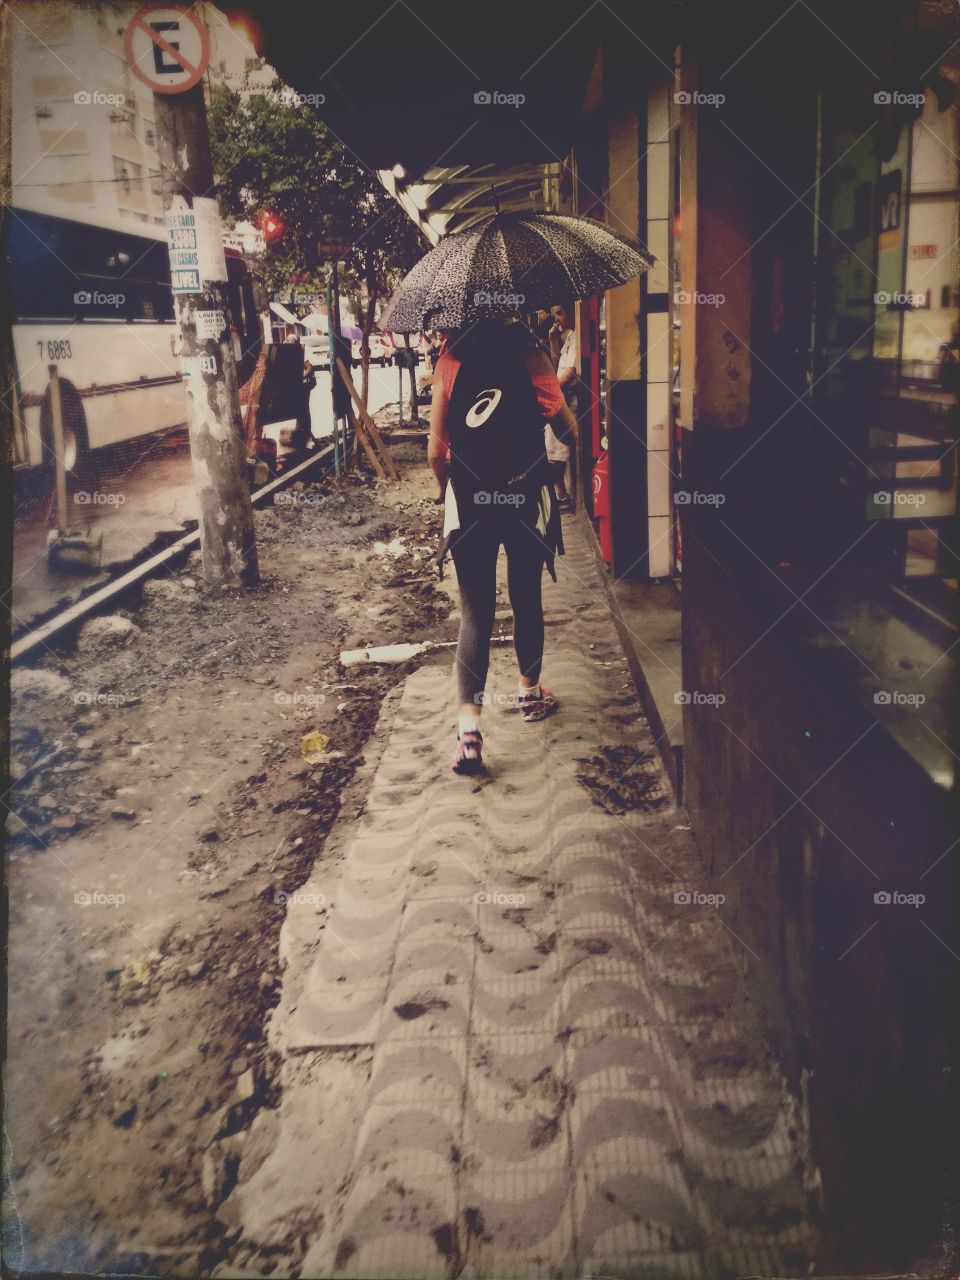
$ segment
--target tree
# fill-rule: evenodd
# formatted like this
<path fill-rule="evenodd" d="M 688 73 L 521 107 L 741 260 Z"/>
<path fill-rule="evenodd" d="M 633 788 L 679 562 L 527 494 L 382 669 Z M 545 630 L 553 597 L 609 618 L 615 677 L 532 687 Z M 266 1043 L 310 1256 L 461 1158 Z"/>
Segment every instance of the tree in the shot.
<path fill-rule="evenodd" d="M 327 129 L 312 107 L 299 101 L 278 80 L 268 94 L 241 95 L 222 83 L 214 88 L 208 116 L 221 211 L 231 218 L 258 221 L 267 211 L 280 217 L 284 233 L 267 246 L 262 268 L 265 285 L 273 291 L 288 284 L 294 275 L 324 290 L 329 279 L 329 264 L 318 255 L 318 242 L 326 236 L 344 237 L 352 244 L 341 274 L 341 286 L 356 311 L 363 332 L 361 394 L 367 404 L 369 376 L 369 337 L 374 325 L 378 302 L 389 294 L 405 273 L 430 248 L 423 235 L 381 185 L 377 175 Z"/>

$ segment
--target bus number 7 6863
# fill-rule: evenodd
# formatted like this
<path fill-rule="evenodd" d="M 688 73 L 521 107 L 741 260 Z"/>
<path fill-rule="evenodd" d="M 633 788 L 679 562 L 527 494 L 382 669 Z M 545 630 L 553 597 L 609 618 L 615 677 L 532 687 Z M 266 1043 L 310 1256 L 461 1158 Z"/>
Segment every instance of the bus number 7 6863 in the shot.
<path fill-rule="evenodd" d="M 37 344 L 39 348 L 40 357 L 42 361 L 45 353 L 47 358 L 50 362 L 71 359 L 72 355 L 70 340 L 49 340 L 45 342 L 41 340 Z"/>

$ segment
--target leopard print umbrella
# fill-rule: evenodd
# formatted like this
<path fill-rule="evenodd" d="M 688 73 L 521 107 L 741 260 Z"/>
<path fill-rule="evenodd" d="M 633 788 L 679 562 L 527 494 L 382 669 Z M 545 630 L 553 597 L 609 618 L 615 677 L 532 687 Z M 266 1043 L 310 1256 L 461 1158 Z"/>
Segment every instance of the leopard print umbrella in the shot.
<path fill-rule="evenodd" d="M 462 328 L 496 316 L 514 316 L 535 309 L 550 307 L 565 298 L 587 298 L 634 278 L 653 264 L 653 257 L 639 242 L 633 241 L 593 219 L 558 213 L 496 213 L 444 239 L 409 272 L 393 295 L 380 325 L 398 332 Z"/>

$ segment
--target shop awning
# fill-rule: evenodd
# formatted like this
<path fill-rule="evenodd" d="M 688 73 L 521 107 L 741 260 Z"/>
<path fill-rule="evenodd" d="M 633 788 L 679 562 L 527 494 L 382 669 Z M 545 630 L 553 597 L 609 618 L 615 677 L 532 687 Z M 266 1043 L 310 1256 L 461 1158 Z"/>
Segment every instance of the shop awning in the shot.
<path fill-rule="evenodd" d="M 656 6 L 637 6 L 634 0 L 605 0 L 601 5 L 584 5 L 581 0 L 490 0 L 469 6 L 444 0 L 364 0 L 363 4 L 324 6 L 321 22 L 305 21 L 303 6 L 267 0 L 245 0 L 228 11 L 243 18 L 261 53 L 293 91 L 317 102 L 318 115 L 362 163 L 377 171 L 387 188 L 434 244 L 444 234 L 466 227 L 499 204 L 501 208 L 545 208 L 551 185 L 560 179 L 584 111 L 587 89 L 603 40 L 635 49 L 635 78 L 639 86 L 645 64 L 671 65 L 676 36 L 675 0 Z"/>
<path fill-rule="evenodd" d="M 269 305 L 271 310 L 287 324 L 303 325 L 302 321 L 280 302 L 271 301 Z"/>

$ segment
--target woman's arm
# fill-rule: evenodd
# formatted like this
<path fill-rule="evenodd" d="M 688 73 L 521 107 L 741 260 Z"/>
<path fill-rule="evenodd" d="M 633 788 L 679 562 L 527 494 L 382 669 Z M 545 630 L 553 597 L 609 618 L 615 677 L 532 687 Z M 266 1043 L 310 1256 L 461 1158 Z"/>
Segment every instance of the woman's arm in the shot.
<path fill-rule="evenodd" d="M 563 407 L 550 419 L 551 425 L 557 438 L 564 444 L 569 444 L 572 440 L 576 443 L 579 439 L 579 423 L 568 405 L 564 403 Z"/>
<path fill-rule="evenodd" d="M 576 442 L 579 438 L 579 425 L 576 418 L 558 393 L 557 399 L 561 406 L 548 417 L 556 436 L 563 443 L 569 443 L 571 438 Z M 530 354 L 528 365 L 530 372 L 536 375 L 552 375 L 554 371 L 549 357 L 541 348 Z"/>
<path fill-rule="evenodd" d="M 430 414 L 430 428 L 428 442 L 428 460 L 438 482 L 440 497 L 444 496 L 447 480 L 447 457 L 450 443 L 446 424 L 447 420 L 448 400 L 442 377 L 435 377 L 433 383 L 433 395 Z"/>

